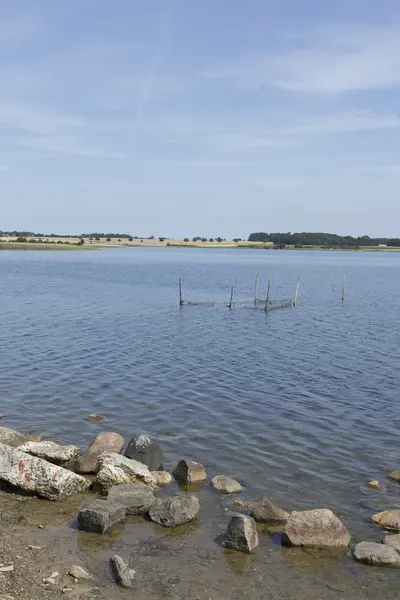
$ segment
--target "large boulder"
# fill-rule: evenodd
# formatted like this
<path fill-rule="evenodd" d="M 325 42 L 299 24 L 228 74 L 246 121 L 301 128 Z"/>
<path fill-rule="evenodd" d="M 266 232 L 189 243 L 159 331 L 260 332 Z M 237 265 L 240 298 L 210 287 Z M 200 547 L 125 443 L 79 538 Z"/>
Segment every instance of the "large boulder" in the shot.
<path fill-rule="evenodd" d="M 371 518 L 372 522 L 377 525 L 384 528 L 393 530 L 400 531 L 400 510 L 387 510 L 374 514 Z"/>
<path fill-rule="evenodd" d="M 119 454 L 122 452 L 124 445 L 124 438 L 117 433 L 111 432 L 101 432 L 93 439 L 86 452 L 81 457 L 77 464 L 76 469 L 79 473 L 97 473 L 98 469 L 98 460 L 101 454 L 107 454 L 114 453 Z"/>
<path fill-rule="evenodd" d="M 112 572 L 116 582 L 123 587 L 129 588 L 131 587 L 136 574 L 135 570 L 130 568 L 123 560 L 120 556 L 114 555 L 110 560 L 110 564 Z"/>
<path fill-rule="evenodd" d="M 289 517 L 282 538 L 282 544 L 290 546 L 300 546 L 310 548 L 347 548 L 350 542 L 351 537 L 344 525 L 334 514 L 330 509 L 316 509 L 299 512 L 292 512 Z"/>
<path fill-rule="evenodd" d="M 250 553 L 254 551 L 258 545 L 259 542 L 255 520 L 251 517 L 239 514 L 231 516 L 223 541 L 223 545 L 228 548 L 232 548 L 246 553 Z"/>
<path fill-rule="evenodd" d="M 211 485 L 215 490 L 219 492 L 228 494 L 235 493 L 240 493 L 243 489 L 240 483 L 228 476 L 222 475 L 216 475 L 211 481 Z"/>
<path fill-rule="evenodd" d="M 380 566 L 400 566 L 400 554 L 392 547 L 388 545 L 371 542 L 361 542 L 356 545 L 353 551 L 353 556 L 356 561 L 371 565 Z"/>
<path fill-rule="evenodd" d="M 191 521 L 196 518 L 199 510 L 199 502 L 196 496 L 189 494 L 182 494 L 167 498 L 160 498 L 156 499 L 149 511 L 149 515 L 152 521 L 157 523 L 165 527 L 174 527 Z"/>
<path fill-rule="evenodd" d="M 289 513 L 277 507 L 271 502 L 267 498 L 263 498 L 261 501 L 254 505 L 252 507 L 250 514 L 256 521 L 266 523 L 286 523 L 289 517 Z"/>
<path fill-rule="evenodd" d="M 82 507 L 78 513 L 78 528 L 81 530 L 99 533 L 103 533 L 115 524 L 120 522 L 126 517 L 126 507 L 116 502 L 109 500 L 102 500 L 98 499 L 91 503 Z"/>
<path fill-rule="evenodd" d="M 146 435 L 138 435 L 140 436 L 135 436 L 130 440 L 124 456 L 142 463 L 147 466 L 150 471 L 157 471 L 163 469 L 163 450 L 157 441 Z"/>
<path fill-rule="evenodd" d="M 383 544 L 390 546 L 395 549 L 400 553 L 400 534 L 394 534 L 390 535 L 386 535 L 383 539 Z"/>
<path fill-rule="evenodd" d="M 208 478 L 204 467 L 202 464 L 195 461 L 181 460 L 176 467 L 173 472 L 174 475 L 177 481 L 186 484 L 196 484 L 204 482 Z"/>
<path fill-rule="evenodd" d="M 156 488 L 157 484 L 155 479 L 145 465 L 139 462 L 118 454 L 113 453 L 111 454 L 102 454 L 99 458 L 99 470 L 94 482 L 94 487 L 99 488 L 103 493 L 112 487 L 122 484 L 133 483 L 138 481 L 142 481 L 151 487 Z"/>
<path fill-rule="evenodd" d="M 80 450 L 77 446 L 69 445 L 63 446 L 51 441 L 42 441 L 37 443 L 30 441 L 19 447 L 19 450 L 31 455 L 36 456 L 57 465 L 62 465 L 68 463 L 74 463 L 80 455 Z"/>
<path fill-rule="evenodd" d="M 90 488 L 90 482 L 83 477 L 72 472 L 50 463 L 40 458 L 34 457 L 19 450 L 0 443 L 0 479 L 20 490 L 28 491 L 41 497 L 51 500 L 60 500 L 77 493 L 85 491 Z"/>
<path fill-rule="evenodd" d="M 0 427 L 0 444 L 4 444 L 12 447 L 16 447 L 20 446 L 31 440 L 30 439 L 29 434 L 24 434 L 14 430 L 4 427 Z"/>
<path fill-rule="evenodd" d="M 122 484 L 109 489 L 107 499 L 111 500 L 125 506 L 127 514 L 134 515 L 147 514 L 155 501 L 155 497 L 150 487 L 143 483 Z"/>

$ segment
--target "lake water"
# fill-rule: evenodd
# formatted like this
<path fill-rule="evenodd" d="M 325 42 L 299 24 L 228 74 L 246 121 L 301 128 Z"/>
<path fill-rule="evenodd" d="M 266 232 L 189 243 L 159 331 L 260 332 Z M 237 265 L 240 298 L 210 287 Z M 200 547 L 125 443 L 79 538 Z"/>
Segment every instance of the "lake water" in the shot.
<path fill-rule="evenodd" d="M 400 488 L 386 480 L 387 473 L 400 467 L 399 352 L 400 254 L 383 253 L 166 249 L 129 249 L 92 252 L 0 252 L 0 409 L 7 416 L 1 424 L 18 429 L 41 429 L 45 438 L 85 446 L 99 430 L 115 430 L 128 438 L 137 433 L 148 433 L 161 441 L 169 470 L 184 456 L 202 462 L 210 475 L 231 474 L 247 488 L 241 497 L 254 500 L 265 495 L 286 509 L 331 508 L 344 520 L 355 541 L 380 539 L 382 534 L 368 523 L 370 515 L 383 508 L 400 507 Z M 198 493 L 202 507 L 198 527 L 175 537 L 153 529 L 151 535 L 165 539 L 168 557 L 164 556 L 167 573 L 180 569 L 179 582 L 166 587 L 176 598 L 266 598 L 372 598 L 398 594 L 399 571 L 362 567 L 347 557 L 327 562 L 302 550 L 282 551 L 277 535 L 264 534 L 256 557 L 239 557 L 220 548 L 214 538 L 226 528 L 230 498 L 218 496 L 206 486 Z M 297 307 L 267 313 L 252 307 L 255 274 L 260 273 L 259 295 L 264 295 L 269 276 L 272 280 L 272 298 L 292 297 L 298 275 L 302 281 Z M 191 300 L 228 300 L 232 284 L 237 297 L 250 299 L 246 306 L 178 306 L 178 277 L 183 279 L 183 296 Z M 130 524 L 116 544 L 143 544 L 150 524 Z M 105 414 L 104 422 L 94 423 L 87 418 L 93 412 Z M 377 491 L 365 486 L 369 479 L 378 479 L 383 486 Z M 348 277 L 347 299 L 341 304 L 343 275 Z M 141 559 L 150 573 L 150 554 L 141 552 Z"/>

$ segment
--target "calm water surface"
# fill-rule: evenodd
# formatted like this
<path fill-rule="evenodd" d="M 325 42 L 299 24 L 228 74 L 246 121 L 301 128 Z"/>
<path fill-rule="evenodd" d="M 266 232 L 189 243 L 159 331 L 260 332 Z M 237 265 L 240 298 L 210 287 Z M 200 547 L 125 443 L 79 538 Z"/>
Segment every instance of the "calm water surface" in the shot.
<path fill-rule="evenodd" d="M 0 252 L 0 410 L 6 414 L 3 425 L 24 429 L 40 428 L 46 438 L 85 446 L 99 430 L 115 430 L 127 437 L 144 432 L 161 439 L 169 469 L 183 456 L 203 461 L 210 476 L 221 473 L 232 474 L 246 486 L 245 498 L 266 496 L 287 508 L 331 507 L 343 518 L 355 539 L 380 540 L 380 534 L 367 523 L 370 515 L 383 507 L 400 507 L 400 488 L 386 481 L 388 471 L 400 468 L 399 351 L 400 254 L 168 249 L 155 248 L 72 252 Z M 360 582 L 367 582 L 370 590 L 393 594 L 400 581 L 398 572 L 360 567 L 347 558 L 332 566 L 317 565 L 317 573 L 304 575 L 304 553 L 282 554 L 274 537 L 266 536 L 256 560 L 263 562 L 267 549 L 272 552 L 274 577 L 282 576 L 282 590 L 276 581 L 277 597 L 286 597 L 282 591 L 289 581 L 299 597 L 298 583 L 308 586 L 307 598 L 339 597 L 324 584 L 337 577 L 349 579 L 341 597 L 367 597 Z M 240 597 L 253 584 L 252 598 L 263 598 L 262 585 L 255 585 L 254 564 L 237 572 L 227 560 L 226 575 L 209 570 L 207 578 L 213 577 L 221 599 L 231 584 Z M 266 314 L 251 307 L 255 275 L 260 273 L 260 295 L 272 277 L 273 298 L 292 297 L 298 275 L 301 279 L 298 307 Z M 215 496 L 207 487 L 200 492 L 204 523 L 209 519 L 216 534 L 226 526 L 228 499 Z M 183 278 L 185 298 L 227 300 L 233 284 L 236 297 L 249 298 L 248 307 L 188 306 L 178 309 L 177 278 Z M 349 282 L 346 303 L 340 304 L 343 275 L 347 274 Z M 92 412 L 104 413 L 106 419 L 97 425 L 86 418 Z M 366 481 L 377 478 L 384 484 L 378 492 L 367 488 Z M 217 548 L 210 529 L 211 553 Z"/>

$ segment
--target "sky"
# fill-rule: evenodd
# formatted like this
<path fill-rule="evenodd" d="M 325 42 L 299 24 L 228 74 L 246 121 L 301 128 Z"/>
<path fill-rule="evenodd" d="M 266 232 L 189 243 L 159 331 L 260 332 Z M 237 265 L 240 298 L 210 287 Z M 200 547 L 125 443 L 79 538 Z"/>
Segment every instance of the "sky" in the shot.
<path fill-rule="evenodd" d="M 246 237 L 253 231 L 323 231 L 346 235 L 400 236 L 400 1 L 396 0 L 279 0 L 71 0 L 62 3 L 51 0 L 2 0 L 0 7 L 0 229 L 40 231 L 46 233 L 125 232 L 140 236 L 205 237 Z"/>

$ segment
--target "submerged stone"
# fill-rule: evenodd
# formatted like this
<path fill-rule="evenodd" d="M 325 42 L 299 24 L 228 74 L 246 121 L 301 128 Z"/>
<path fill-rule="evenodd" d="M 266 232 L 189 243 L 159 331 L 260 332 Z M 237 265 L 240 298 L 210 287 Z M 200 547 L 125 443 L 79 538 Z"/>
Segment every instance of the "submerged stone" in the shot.
<path fill-rule="evenodd" d="M 316 509 L 299 512 L 292 512 L 289 516 L 282 538 L 282 544 L 290 546 L 299 546 L 311 548 L 347 548 L 350 542 L 351 537 L 344 525 L 334 514 L 330 509 Z"/>
<path fill-rule="evenodd" d="M 253 552 L 259 544 L 255 519 L 251 517 L 239 514 L 237 515 L 233 515 L 230 520 L 224 537 L 223 544 L 225 547 L 235 549 L 242 552 L 249 553 Z"/>
<path fill-rule="evenodd" d="M 232 478 L 228 476 L 222 475 L 216 475 L 211 481 L 211 486 L 216 490 L 222 493 L 232 494 L 235 493 L 239 493 L 243 491 L 242 485 Z"/>
<path fill-rule="evenodd" d="M 174 527 L 194 520 L 197 516 L 200 507 L 197 497 L 192 494 L 182 494 L 167 498 L 157 498 L 150 509 L 149 514 L 151 520 L 165 527 Z"/>
<path fill-rule="evenodd" d="M 173 473 L 176 479 L 180 482 L 187 484 L 194 484 L 203 482 L 207 479 L 207 475 L 204 467 L 202 464 L 195 461 L 181 460 L 176 467 Z"/>
<path fill-rule="evenodd" d="M 378 566 L 400 566 L 400 554 L 393 548 L 388 545 L 370 542 L 361 542 L 354 547 L 353 554 L 354 559 L 363 563 Z"/>
<path fill-rule="evenodd" d="M 267 498 L 263 498 L 260 502 L 252 506 L 250 514 L 256 521 L 266 523 L 286 523 L 289 517 L 289 513 L 277 507 L 271 502 Z"/>
<path fill-rule="evenodd" d="M 387 510 L 374 514 L 371 518 L 372 522 L 381 527 L 398 531 L 400 531 L 400 510 Z"/>

